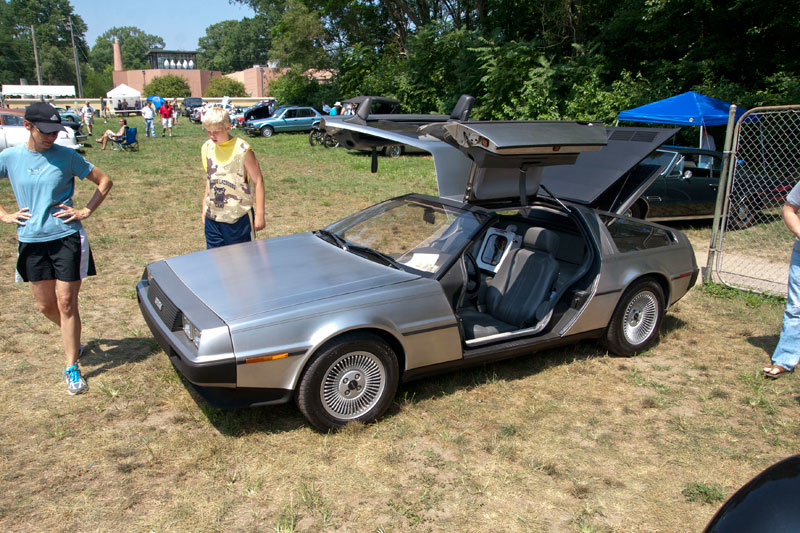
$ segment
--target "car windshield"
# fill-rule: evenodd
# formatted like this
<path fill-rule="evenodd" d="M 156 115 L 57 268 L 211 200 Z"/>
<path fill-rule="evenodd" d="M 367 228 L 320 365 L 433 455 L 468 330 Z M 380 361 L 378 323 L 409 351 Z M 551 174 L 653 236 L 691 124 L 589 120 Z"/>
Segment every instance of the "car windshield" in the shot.
<path fill-rule="evenodd" d="M 403 198 L 387 201 L 354 214 L 331 225 L 316 234 L 322 238 L 351 252 L 394 267 L 422 273 L 433 278 L 459 253 L 482 225 L 486 216 L 480 213 L 441 204 L 434 201 L 429 202 L 411 198 Z"/>

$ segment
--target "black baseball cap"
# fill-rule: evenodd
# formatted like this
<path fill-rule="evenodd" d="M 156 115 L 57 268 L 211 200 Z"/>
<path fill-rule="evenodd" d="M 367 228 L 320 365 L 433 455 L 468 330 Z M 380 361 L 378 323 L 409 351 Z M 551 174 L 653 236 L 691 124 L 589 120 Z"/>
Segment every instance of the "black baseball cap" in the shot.
<path fill-rule="evenodd" d="M 24 119 L 30 122 L 43 133 L 52 133 L 60 131 L 65 131 L 65 127 L 61 124 L 61 118 L 56 108 L 49 104 L 44 102 L 37 102 L 30 105 L 25 112 Z"/>

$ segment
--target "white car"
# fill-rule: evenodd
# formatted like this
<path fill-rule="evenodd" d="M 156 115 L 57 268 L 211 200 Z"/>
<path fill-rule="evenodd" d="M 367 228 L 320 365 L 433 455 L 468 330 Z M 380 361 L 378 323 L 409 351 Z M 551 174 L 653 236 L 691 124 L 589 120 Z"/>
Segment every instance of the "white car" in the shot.
<path fill-rule="evenodd" d="M 24 126 L 24 111 L 17 109 L 0 108 L 0 151 L 10 147 L 26 143 L 29 137 L 29 132 Z M 56 143 L 69 148 L 76 149 L 82 148 L 82 145 L 77 142 L 74 129 L 67 127 L 65 131 L 60 131 L 57 138 Z"/>

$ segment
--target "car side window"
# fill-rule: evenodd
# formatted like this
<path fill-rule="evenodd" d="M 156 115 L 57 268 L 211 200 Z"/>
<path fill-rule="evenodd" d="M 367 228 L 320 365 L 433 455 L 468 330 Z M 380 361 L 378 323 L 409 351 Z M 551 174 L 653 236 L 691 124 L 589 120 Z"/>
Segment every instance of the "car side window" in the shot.
<path fill-rule="evenodd" d="M 8 114 L 10 115 L 3 115 L 3 119 L 4 125 L 9 126 L 23 126 L 24 122 L 23 117 L 18 116 Z"/>
<path fill-rule="evenodd" d="M 674 237 L 666 230 L 643 223 L 632 220 L 628 220 L 611 216 L 602 216 L 610 235 L 620 253 L 624 253 L 656 248 L 670 245 L 674 243 Z"/>
<path fill-rule="evenodd" d="M 294 118 L 296 117 L 296 110 L 288 110 L 283 117 L 287 119 Z"/>

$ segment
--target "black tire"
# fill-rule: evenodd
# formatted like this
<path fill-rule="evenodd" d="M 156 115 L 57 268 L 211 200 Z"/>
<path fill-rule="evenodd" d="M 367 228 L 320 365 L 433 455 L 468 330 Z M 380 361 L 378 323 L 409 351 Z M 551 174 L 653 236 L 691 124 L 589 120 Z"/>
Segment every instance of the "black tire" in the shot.
<path fill-rule="evenodd" d="M 386 146 L 383 150 L 383 154 L 388 157 L 393 158 L 397 158 L 404 154 L 404 150 L 403 146 L 399 145 L 393 145 L 391 146 Z"/>
<path fill-rule="evenodd" d="M 653 279 L 644 279 L 637 282 L 625 291 L 616 308 L 605 333 L 605 343 L 609 350 L 617 355 L 627 357 L 646 350 L 654 344 L 658 339 L 665 309 L 663 288 Z"/>
<path fill-rule="evenodd" d="M 339 143 L 337 139 L 333 136 L 326 133 L 323 138 L 323 140 L 322 144 L 327 148 L 335 148 L 339 146 Z"/>
<path fill-rule="evenodd" d="M 311 147 L 315 146 L 321 142 L 320 134 L 319 130 L 315 129 L 312 129 L 309 134 L 309 143 Z"/>
<path fill-rule="evenodd" d="M 644 219 L 644 208 L 641 203 L 637 201 L 626 211 L 625 215 L 632 218 Z"/>
<path fill-rule="evenodd" d="M 367 423 L 379 418 L 390 405 L 395 395 L 399 379 L 398 361 L 394 352 L 386 343 L 376 336 L 364 333 L 345 335 L 324 346 L 312 357 L 297 388 L 296 401 L 298 407 L 310 424 L 322 431 L 340 428 L 352 421 Z"/>
<path fill-rule="evenodd" d="M 260 132 L 262 137 L 266 137 L 268 138 L 274 135 L 274 129 L 270 126 L 265 126 L 261 128 Z"/>
<path fill-rule="evenodd" d="M 755 223 L 760 211 L 759 202 L 751 197 L 746 197 L 731 200 L 727 222 L 728 229 L 732 229 L 736 230 L 749 228 Z"/>

